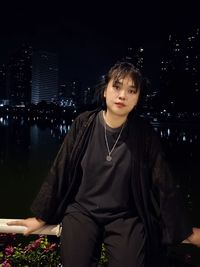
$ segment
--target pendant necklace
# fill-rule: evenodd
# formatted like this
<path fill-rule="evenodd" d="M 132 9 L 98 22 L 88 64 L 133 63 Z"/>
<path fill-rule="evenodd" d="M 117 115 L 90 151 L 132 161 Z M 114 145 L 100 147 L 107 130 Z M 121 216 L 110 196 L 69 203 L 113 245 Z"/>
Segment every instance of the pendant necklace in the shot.
<path fill-rule="evenodd" d="M 113 151 L 115 147 L 116 146 L 119 139 L 121 135 L 122 131 L 124 127 L 124 123 L 125 124 L 124 122 L 121 128 L 120 132 L 112 148 L 113 149 L 110 149 L 108 144 L 107 135 L 106 123 L 104 120 L 104 127 L 105 141 L 108 153 L 107 157 L 106 155 L 106 160 L 109 161 L 113 160 L 112 159 L 111 154 Z"/>

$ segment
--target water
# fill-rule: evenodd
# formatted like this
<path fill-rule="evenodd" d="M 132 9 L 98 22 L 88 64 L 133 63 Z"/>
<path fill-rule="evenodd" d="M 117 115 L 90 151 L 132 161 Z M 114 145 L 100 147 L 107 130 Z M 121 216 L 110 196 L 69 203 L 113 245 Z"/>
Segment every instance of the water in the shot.
<path fill-rule="evenodd" d="M 65 120 L 58 124 L 56 121 L 51 120 L 43 122 L 40 121 L 35 118 L 34 119 L 19 117 L 7 117 L 5 118 L 0 118 L 0 179 L 1 183 L 0 190 L 0 201 L 1 205 L 0 214 L 0 218 L 22 218 L 31 215 L 29 208 L 32 201 L 48 171 L 67 131 Z"/>
<path fill-rule="evenodd" d="M 0 218 L 23 218 L 31 215 L 29 208 L 33 199 L 38 191 L 43 180 L 46 176 L 65 135 L 68 131 L 70 127 L 70 123 L 63 120 L 59 120 L 47 119 L 42 121 L 38 118 L 28 118 L 14 116 L 10 117 L 0 117 L 0 204 Z M 199 196 L 200 176 L 199 152 L 200 146 L 200 126 L 191 124 L 162 124 L 158 124 L 153 126 L 162 139 L 165 148 L 169 157 L 171 164 L 174 169 L 177 184 L 181 187 L 187 205 L 191 213 L 191 217 L 195 225 L 200 225 L 199 210 L 198 206 L 200 198 Z"/>

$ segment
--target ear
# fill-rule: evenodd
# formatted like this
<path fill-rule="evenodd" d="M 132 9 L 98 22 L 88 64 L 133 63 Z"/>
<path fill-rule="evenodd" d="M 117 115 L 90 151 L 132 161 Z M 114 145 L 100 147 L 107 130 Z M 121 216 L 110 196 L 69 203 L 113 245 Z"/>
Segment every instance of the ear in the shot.
<path fill-rule="evenodd" d="M 106 95 L 107 91 L 105 88 L 103 95 L 106 99 Z"/>

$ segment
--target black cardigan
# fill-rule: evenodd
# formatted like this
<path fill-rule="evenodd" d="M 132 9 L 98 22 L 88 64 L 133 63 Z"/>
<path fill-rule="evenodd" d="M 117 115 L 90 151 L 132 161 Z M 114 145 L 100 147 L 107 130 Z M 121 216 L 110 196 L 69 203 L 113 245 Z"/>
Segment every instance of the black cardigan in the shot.
<path fill-rule="evenodd" d="M 128 121 L 130 133 L 127 141 L 128 145 L 131 149 L 132 159 L 132 174 L 131 178 L 133 195 L 137 211 L 144 224 L 147 238 L 147 251 L 150 258 L 154 258 L 158 252 L 161 242 L 167 244 L 174 244 L 179 243 L 188 237 L 192 232 L 192 227 L 187 215 L 180 193 L 174 183 L 173 176 L 171 172 L 161 145 L 160 139 L 155 132 L 152 126 L 139 116 L 135 114 L 128 117 Z M 81 170 L 80 163 L 86 147 L 95 118 L 99 110 L 85 112 L 78 116 L 72 124 L 69 132 L 66 136 L 47 177 L 43 183 L 40 190 L 31 207 L 34 214 L 49 224 L 61 223 L 67 205 L 73 198 L 77 191 L 81 181 Z M 153 266 L 152 263 L 148 266 Z"/>

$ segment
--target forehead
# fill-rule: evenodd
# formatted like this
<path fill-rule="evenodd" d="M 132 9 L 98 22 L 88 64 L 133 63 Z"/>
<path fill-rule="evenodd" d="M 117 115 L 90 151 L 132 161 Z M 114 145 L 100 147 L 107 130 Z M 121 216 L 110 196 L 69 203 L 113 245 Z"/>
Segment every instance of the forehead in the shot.
<path fill-rule="evenodd" d="M 135 86 L 135 82 L 133 78 L 129 75 L 122 77 L 114 77 L 111 79 L 112 83 L 118 83 L 122 85 L 131 86 Z"/>

